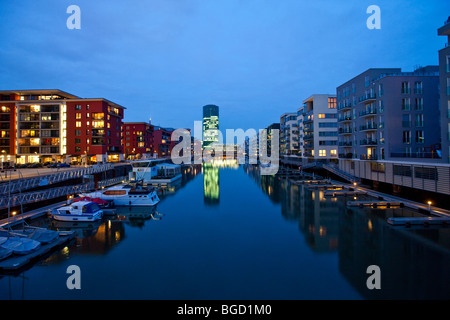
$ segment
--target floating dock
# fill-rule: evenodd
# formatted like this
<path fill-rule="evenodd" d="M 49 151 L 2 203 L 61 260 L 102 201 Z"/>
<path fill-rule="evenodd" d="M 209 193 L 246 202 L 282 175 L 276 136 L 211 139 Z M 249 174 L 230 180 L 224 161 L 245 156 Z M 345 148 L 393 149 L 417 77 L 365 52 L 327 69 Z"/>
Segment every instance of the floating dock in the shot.
<path fill-rule="evenodd" d="M 388 223 L 395 226 L 409 226 L 418 225 L 423 226 L 440 225 L 444 225 L 450 226 L 450 218 L 442 217 L 400 217 L 394 218 L 396 217 L 391 217 L 387 219 Z"/>
<path fill-rule="evenodd" d="M 403 202 L 393 201 L 348 201 L 346 206 L 353 207 L 361 207 L 359 208 L 366 207 L 373 207 L 371 208 L 384 207 L 388 208 L 395 207 L 404 207 L 404 203 Z"/>
<path fill-rule="evenodd" d="M 331 185 L 325 184 L 323 185 L 310 185 L 306 186 L 307 189 L 312 190 L 336 190 L 336 191 L 340 190 L 344 190 L 345 188 L 344 186 L 340 185 Z"/>
<path fill-rule="evenodd" d="M 337 190 L 335 191 L 328 191 L 324 192 L 324 196 L 327 197 L 348 196 L 363 195 L 365 195 L 367 194 L 367 192 L 361 191 L 341 190 Z"/>
<path fill-rule="evenodd" d="M 330 185 L 329 181 L 327 180 L 299 180 L 294 182 L 297 184 L 301 184 L 318 185 Z"/>
<path fill-rule="evenodd" d="M 71 240 L 75 238 L 75 232 L 60 232 L 58 238 L 53 242 L 47 244 L 43 244 L 35 251 L 25 255 L 14 254 L 0 261 L 0 274 L 2 273 L 13 272 L 25 267 L 39 260 L 49 253 L 68 244 Z"/>

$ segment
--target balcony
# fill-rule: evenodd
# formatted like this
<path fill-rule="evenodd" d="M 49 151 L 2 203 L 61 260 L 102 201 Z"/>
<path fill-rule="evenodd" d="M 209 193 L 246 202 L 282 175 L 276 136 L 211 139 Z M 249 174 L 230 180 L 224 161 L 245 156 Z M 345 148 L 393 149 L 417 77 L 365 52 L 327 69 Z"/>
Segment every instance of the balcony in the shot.
<path fill-rule="evenodd" d="M 342 110 L 351 109 L 352 107 L 351 103 L 345 103 L 343 104 L 339 106 L 338 106 L 337 110 L 338 108 L 338 111 Z"/>
<path fill-rule="evenodd" d="M 374 155 L 367 155 L 363 154 L 361 155 L 360 156 L 360 160 L 378 160 L 378 156 Z"/>
<path fill-rule="evenodd" d="M 376 100 L 376 94 L 374 93 L 370 94 L 367 94 L 360 97 L 359 100 L 360 103 L 367 103 L 372 102 Z"/>
<path fill-rule="evenodd" d="M 342 154 L 339 154 L 339 156 L 337 156 L 341 159 L 353 159 L 354 157 L 352 153 L 346 153 Z"/>
<path fill-rule="evenodd" d="M 417 159 L 415 158 L 434 159 L 441 159 L 441 156 L 436 152 L 417 152 L 409 153 L 402 152 L 398 153 L 391 153 L 391 158 L 412 158 Z"/>
<path fill-rule="evenodd" d="M 306 140 L 313 139 L 314 138 L 314 134 L 312 133 L 304 135 L 303 139 Z"/>
<path fill-rule="evenodd" d="M 374 122 L 370 123 L 368 123 L 364 125 L 360 126 L 360 131 L 376 131 L 378 128 L 377 124 Z"/>
<path fill-rule="evenodd" d="M 347 116 L 343 117 L 339 117 L 338 119 L 338 122 L 348 122 L 352 121 L 352 120 L 351 116 Z"/>
<path fill-rule="evenodd" d="M 371 116 L 375 116 L 377 114 L 377 110 L 375 109 L 370 109 L 366 110 L 360 111 L 359 116 L 362 117 Z"/>
<path fill-rule="evenodd" d="M 353 144 L 352 141 L 346 141 L 344 142 L 339 142 L 339 146 L 342 147 L 352 147 Z"/>
<path fill-rule="evenodd" d="M 352 129 L 350 128 L 339 128 L 338 133 L 339 134 L 348 135 L 353 133 Z"/>
<path fill-rule="evenodd" d="M 362 139 L 364 140 L 360 140 L 360 145 L 363 146 L 370 146 L 377 145 L 378 143 L 376 139 L 372 140 L 374 139 Z"/>

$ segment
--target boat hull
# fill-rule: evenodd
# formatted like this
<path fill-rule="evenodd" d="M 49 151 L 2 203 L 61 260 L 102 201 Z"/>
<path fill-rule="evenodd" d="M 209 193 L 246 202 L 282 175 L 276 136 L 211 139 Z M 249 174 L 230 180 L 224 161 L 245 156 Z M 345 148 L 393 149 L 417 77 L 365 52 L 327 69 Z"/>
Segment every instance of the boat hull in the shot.
<path fill-rule="evenodd" d="M 101 219 L 103 214 L 102 210 L 98 211 L 93 214 L 85 214 L 87 215 L 79 214 L 81 215 L 73 214 L 67 214 L 61 213 L 55 212 L 57 213 L 52 213 L 52 218 L 59 221 L 72 222 L 89 222 L 96 221 Z"/>
<path fill-rule="evenodd" d="M 80 196 L 85 196 L 93 198 L 100 198 L 100 199 L 113 202 L 114 206 L 138 206 L 147 207 L 156 206 L 160 200 L 156 194 L 151 194 L 147 196 L 131 195 L 115 196 L 111 196 L 105 195 L 100 192 L 92 192 L 94 193 L 83 194 Z"/>

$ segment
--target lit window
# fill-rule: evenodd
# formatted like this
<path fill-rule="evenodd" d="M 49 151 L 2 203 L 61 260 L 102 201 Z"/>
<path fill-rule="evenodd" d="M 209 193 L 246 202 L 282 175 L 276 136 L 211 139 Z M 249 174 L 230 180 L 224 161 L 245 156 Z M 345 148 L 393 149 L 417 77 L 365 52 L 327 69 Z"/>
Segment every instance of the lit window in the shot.
<path fill-rule="evenodd" d="M 322 149 L 320 150 L 319 151 L 319 156 L 321 157 L 325 157 L 326 155 L 326 150 Z"/>
<path fill-rule="evenodd" d="M 76 113 L 76 119 L 81 119 L 81 113 Z"/>
<path fill-rule="evenodd" d="M 334 150 L 330 150 L 330 155 L 333 156 L 337 156 L 337 150 L 333 149 Z"/>
<path fill-rule="evenodd" d="M 76 127 L 81 127 L 81 121 L 76 121 Z"/>
<path fill-rule="evenodd" d="M 325 114 L 319 114 L 318 117 L 320 119 L 324 119 L 325 118 Z"/>

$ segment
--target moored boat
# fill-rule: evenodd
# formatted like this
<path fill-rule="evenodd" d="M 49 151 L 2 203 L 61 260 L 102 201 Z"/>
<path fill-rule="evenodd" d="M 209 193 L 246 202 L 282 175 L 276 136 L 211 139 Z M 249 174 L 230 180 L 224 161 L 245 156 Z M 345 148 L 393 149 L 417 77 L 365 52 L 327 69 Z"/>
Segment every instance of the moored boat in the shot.
<path fill-rule="evenodd" d="M 80 194 L 81 198 L 82 197 L 98 198 L 109 202 L 112 201 L 115 206 L 156 206 L 160 200 L 158 196 L 155 188 L 151 187 L 144 187 L 140 185 L 134 186 L 130 184 L 121 184 L 106 189 L 95 191 L 90 193 Z"/>
<path fill-rule="evenodd" d="M 51 212 L 52 218 L 59 221 L 67 221 L 86 222 L 90 222 L 102 219 L 103 214 L 102 210 L 97 203 L 88 201 L 79 201 L 67 206 L 61 207 Z"/>

